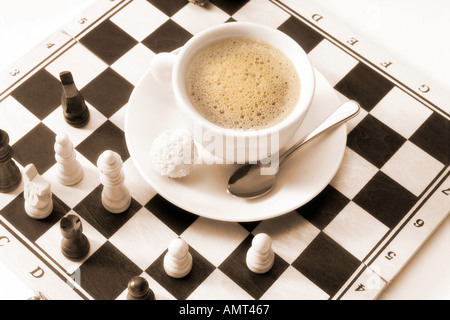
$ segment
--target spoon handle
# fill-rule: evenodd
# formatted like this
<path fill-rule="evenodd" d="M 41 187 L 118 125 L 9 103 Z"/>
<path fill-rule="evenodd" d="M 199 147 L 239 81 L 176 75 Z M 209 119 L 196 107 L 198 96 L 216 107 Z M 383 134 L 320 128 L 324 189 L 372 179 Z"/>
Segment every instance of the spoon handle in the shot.
<path fill-rule="evenodd" d="M 317 127 L 310 133 L 294 145 L 281 155 L 279 161 L 279 165 L 288 158 L 299 148 L 309 141 L 321 134 L 323 132 L 327 130 L 343 123 L 347 121 L 352 118 L 358 114 L 360 109 L 360 105 L 356 101 L 350 100 L 345 102 Z"/>

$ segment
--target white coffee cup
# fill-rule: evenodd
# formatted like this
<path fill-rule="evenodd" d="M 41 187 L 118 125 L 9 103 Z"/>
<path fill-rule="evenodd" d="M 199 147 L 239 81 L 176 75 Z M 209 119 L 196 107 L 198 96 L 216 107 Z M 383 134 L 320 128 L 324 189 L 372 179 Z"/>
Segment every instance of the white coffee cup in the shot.
<path fill-rule="evenodd" d="M 183 113 L 183 117 L 186 121 L 186 126 L 192 134 L 195 141 L 214 156 L 218 163 L 251 163 L 277 155 L 279 151 L 286 147 L 301 124 L 313 99 L 315 87 L 315 81 L 313 68 L 305 52 L 300 45 L 286 34 L 276 29 L 260 24 L 245 22 L 232 22 L 214 26 L 204 30 L 193 36 L 177 53 L 159 53 L 153 58 L 150 69 L 153 76 L 157 82 L 172 89 L 178 106 Z M 291 113 L 280 122 L 268 128 L 249 130 L 239 130 L 221 127 L 209 121 L 202 116 L 191 103 L 186 89 L 185 80 L 186 71 L 189 63 L 198 50 L 211 43 L 222 39 L 244 37 L 263 41 L 278 49 L 291 60 L 299 76 L 301 88 L 299 100 Z"/>

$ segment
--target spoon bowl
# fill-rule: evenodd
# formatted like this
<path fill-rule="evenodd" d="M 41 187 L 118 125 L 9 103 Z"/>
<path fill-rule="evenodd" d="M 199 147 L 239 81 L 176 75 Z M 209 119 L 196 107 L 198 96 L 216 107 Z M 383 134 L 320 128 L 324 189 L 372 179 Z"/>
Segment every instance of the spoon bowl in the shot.
<path fill-rule="evenodd" d="M 324 132 L 339 125 L 344 123 L 358 114 L 360 110 L 360 106 L 356 101 L 350 100 L 343 104 L 315 129 L 309 134 L 299 141 L 278 157 L 278 163 L 276 163 L 276 169 L 271 171 L 268 175 L 268 171 L 263 169 L 272 165 L 269 161 L 261 161 L 255 164 L 247 164 L 237 169 L 230 177 L 228 181 L 227 191 L 234 196 L 245 198 L 255 198 L 263 196 L 271 191 L 276 182 L 276 174 L 279 170 L 282 163 L 287 160 L 290 156 L 302 146 Z"/>

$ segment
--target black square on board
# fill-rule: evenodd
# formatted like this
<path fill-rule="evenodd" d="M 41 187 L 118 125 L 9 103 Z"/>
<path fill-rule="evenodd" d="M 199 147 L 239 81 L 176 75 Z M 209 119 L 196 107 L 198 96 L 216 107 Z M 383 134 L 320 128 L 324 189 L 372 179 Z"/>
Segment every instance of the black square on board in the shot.
<path fill-rule="evenodd" d="M 12 147 L 14 152 L 14 158 L 24 167 L 29 164 L 34 164 L 39 174 L 43 174 L 52 166 L 56 163 L 54 148 L 56 134 L 41 122 L 13 145 Z"/>
<path fill-rule="evenodd" d="M 172 20 L 168 20 L 151 34 L 141 42 L 155 53 L 166 52 L 170 52 L 184 45 L 193 35 Z"/>
<path fill-rule="evenodd" d="M 365 64 L 359 62 L 356 66 L 335 85 L 335 89 L 348 98 L 355 100 L 360 103 L 361 107 L 368 111 L 372 110 L 372 109 L 394 86 L 392 82 L 391 82 L 382 75 Z"/>
<path fill-rule="evenodd" d="M 198 217 L 198 216 L 184 210 L 176 206 L 165 199 L 161 195 L 157 194 L 144 206 L 169 227 L 177 234 L 179 235 L 185 231 Z M 200 198 L 199 201 L 203 201 Z"/>
<path fill-rule="evenodd" d="M 232 0 L 234 1 L 226 0 L 210 0 L 210 2 L 218 7 L 228 14 L 230 16 L 234 14 L 240 9 L 247 3 L 250 1 L 248 0 Z"/>
<path fill-rule="evenodd" d="M 399 222 L 408 212 L 417 201 L 417 197 L 410 192 L 398 183 L 389 177 L 380 170 L 360 191 L 354 198 L 353 201 L 389 228 L 395 227 Z"/>
<path fill-rule="evenodd" d="M 183 7 L 188 4 L 188 1 L 172 0 L 146 0 L 153 5 L 161 11 L 170 17 L 174 15 L 177 12 Z"/>
<path fill-rule="evenodd" d="M 237 222 L 248 231 L 251 232 L 262 222 L 260 221 L 251 221 L 247 222 Z"/>
<path fill-rule="evenodd" d="M 405 142 L 405 138 L 377 119 L 370 114 L 368 114 L 348 135 L 346 145 L 377 167 L 380 168 L 392 157 Z"/>
<path fill-rule="evenodd" d="M 18 196 L 0 211 L 0 215 L 7 219 L 14 227 L 28 239 L 33 242 L 34 242 L 45 233 L 63 217 L 70 209 L 69 207 L 53 194 L 52 196 L 53 206 L 52 212 L 46 219 L 36 219 L 29 217 L 25 210 L 25 203 L 24 194 L 23 192 Z"/>
<path fill-rule="evenodd" d="M 434 112 L 419 128 L 410 138 L 410 141 L 415 144 L 445 165 L 450 164 L 450 121 L 445 118 L 436 112 Z"/>
<path fill-rule="evenodd" d="M 298 270 L 326 293 L 333 297 L 360 265 L 360 261 L 352 255 L 328 236 L 321 231 L 316 237 L 291 265 Z"/>
<path fill-rule="evenodd" d="M 81 91 L 81 93 L 85 99 L 89 103 L 104 115 L 109 118 L 122 107 L 127 103 L 134 88 L 135 87 L 114 70 L 108 67 L 99 75 L 85 86 Z"/>
<path fill-rule="evenodd" d="M 275 253 L 275 260 L 271 269 L 267 272 L 263 274 L 258 274 L 251 271 L 246 264 L 246 256 L 248 251 L 252 244 L 253 235 L 249 235 L 222 263 L 218 268 L 231 279 L 254 298 L 259 299 L 280 276 L 285 270 L 290 265 Z"/>
<path fill-rule="evenodd" d="M 105 20 L 80 39 L 80 42 L 105 62 L 110 65 L 127 52 L 138 43 L 136 40 L 110 20 Z"/>
<path fill-rule="evenodd" d="M 101 195 L 103 189 L 103 185 L 100 185 L 95 189 L 72 209 L 84 219 L 105 237 L 109 239 L 112 235 L 126 223 L 136 212 L 140 210 L 141 206 L 137 201 L 132 198 L 130 206 L 127 210 L 121 213 L 117 214 L 109 212 L 102 206 Z"/>
<path fill-rule="evenodd" d="M 95 165 L 97 165 L 98 158 L 104 151 L 109 150 L 113 151 L 119 154 L 124 162 L 130 157 L 126 144 L 124 132 L 110 121 L 108 120 L 97 129 L 77 146 L 76 148 L 81 154 Z"/>
<path fill-rule="evenodd" d="M 62 91 L 62 87 L 60 81 L 51 74 L 46 69 L 41 69 L 10 93 L 14 98 L 38 118 L 42 120 L 52 112 L 59 106 L 61 105 Z"/>
<path fill-rule="evenodd" d="M 322 192 L 309 202 L 296 210 L 299 213 L 318 228 L 322 230 L 329 224 L 344 207 L 351 201 L 330 185 L 328 185 Z"/>
<path fill-rule="evenodd" d="M 112 300 L 117 298 L 127 287 L 128 283 L 132 278 L 141 274 L 142 270 L 135 264 L 123 253 L 108 241 L 107 241 L 88 258 L 81 265 L 79 269 L 74 272 L 79 272 L 80 277 L 79 279 L 81 287 L 87 291 L 95 300 Z"/>
<path fill-rule="evenodd" d="M 191 247 L 188 249 L 192 256 L 193 264 L 192 269 L 184 278 L 172 278 L 165 272 L 163 264 L 164 257 L 168 250 L 164 251 L 162 255 L 157 258 L 145 271 L 162 286 L 177 299 L 181 300 L 185 300 L 215 269 L 214 265 L 213 265 L 199 253 Z"/>
<path fill-rule="evenodd" d="M 320 42 L 325 38 L 322 35 L 303 22 L 292 16 L 291 15 L 284 23 L 278 27 L 279 30 L 285 33 L 295 40 L 304 50 L 307 54 Z"/>

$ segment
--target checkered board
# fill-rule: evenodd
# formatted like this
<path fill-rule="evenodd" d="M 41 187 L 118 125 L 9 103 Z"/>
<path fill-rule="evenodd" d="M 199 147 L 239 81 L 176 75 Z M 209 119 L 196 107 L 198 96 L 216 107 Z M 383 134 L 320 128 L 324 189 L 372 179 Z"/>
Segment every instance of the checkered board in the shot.
<path fill-rule="evenodd" d="M 321 27 L 322 20 L 308 7 L 300 8 L 307 1 L 213 0 L 204 8 L 182 0 L 99 0 L 0 75 L 0 128 L 8 132 L 15 162 L 21 169 L 31 162 L 52 185 L 54 210 L 46 220 L 33 220 L 24 211 L 23 183 L 13 192 L 0 194 L 0 256 L 33 290 L 41 292 L 51 299 L 125 299 L 128 281 L 139 274 L 147 279 L 157 299 L 376 299 L 450 211 L 449 149 L 449 116 L 445 106 L 429 103 L 411 89 L 353 50 L 353 46 Z M 154 191 L 138 173 L 128 152 L 124 137 L 124 117 L 130 95 L 156 53 L 175 49 L 183 45 L 192 35 L 209 26 L 230 21 L 255 21 L 282 30 L 301 44 L 315 66 L 327 79 L 342 100 L 350 98 L 360 102 L 363 110 L 347 124 L 348 135 L 344 157 L 336 176 L 317 197 L 297 210 L 274 219 L 245 223 L 215 221 L 197 216 L 174 206 Z M 132 195 L 132 205 L 123 214 L 111 214 L 104 210 L 100 200 L 102 188 L 95 163 L 99 155 L 107 149 L 115 151 L 123 158 L 126 181 Z M 91 112 L 90 122 L 83 128 L 72 128 L 62 118 L 59 73 L 64 70 L 70 70 Z M 73 187 L 62 186 L 55 179 L 54 145 L 56 133 L 67 132 L 85 172 L 83 180 Z M 84 232 L 90 241 L 91 249 L 87 258 L 75 264 L 61 255 L 59 219 L 71 213 L 81 217 Z M 188 242 L 194 262 L 192 272 L 183 279 L 172 279 L 165 274 L 162 263 L 169 242 L 179 236 Z M 273 267 L 267 274 L 253 274 L 246 267 L 245 256 L 254 235 L 263 231 L 272 237 L 276 260 Z"/>

